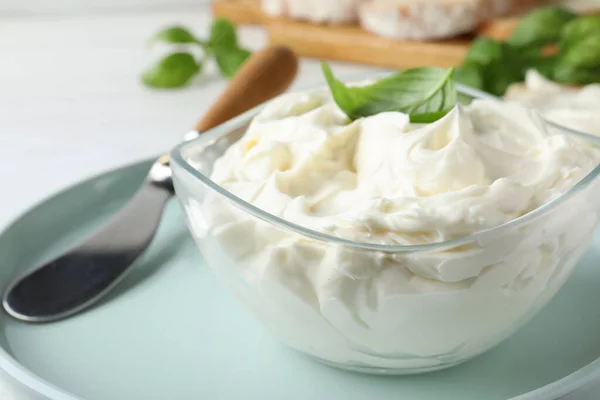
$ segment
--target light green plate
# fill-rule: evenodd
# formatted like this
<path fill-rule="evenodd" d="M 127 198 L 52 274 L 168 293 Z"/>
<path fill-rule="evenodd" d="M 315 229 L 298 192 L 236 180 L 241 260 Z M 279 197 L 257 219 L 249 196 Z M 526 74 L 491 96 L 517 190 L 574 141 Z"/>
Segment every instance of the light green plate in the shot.
<path fill-rule="evenodd" d="M 465 364 L 441 372 L 405 377 L 378 377 L 345 372 L 319 364 L 281 345 L 243 311 L 228 293 L 218 285 L 187 232 L 179 206 L 174 200 L 169 206 L 157 237 L 136 268 L 107 300 L 89 312 L 62 322 L 44 325 L 31 325 L 17 322 L 4 314 L 0 315 L 0 365 L 9 375 L 31 389 L 30 394 L 39 393 L 49 399 L 126 400 L 215 400 L 262 399 L 311 400 L 330 399 L 487 400 L 515 398 L 521 400 L 550 400 L 576 389 L 600 374 L 600 326 L 600 235 L 584 257 L 572 278 L 547 308 L 535 319 L 510 339 L 491 351 Z M 87 235 L 127 200 L 141 182 L 149 165 L 145 162 L 111 172 L 80 184 L 42 203 L 18 220 L 0 236 L 0 287 L 5 287 L 10 278 L 54 255 Z"/>

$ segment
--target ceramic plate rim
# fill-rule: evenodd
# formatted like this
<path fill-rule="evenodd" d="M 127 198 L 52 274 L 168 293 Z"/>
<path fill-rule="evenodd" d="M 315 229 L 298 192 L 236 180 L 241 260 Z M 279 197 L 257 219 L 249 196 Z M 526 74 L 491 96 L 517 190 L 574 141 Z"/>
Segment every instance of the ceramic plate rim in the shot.
<path fill-rule="evenodd" d="M 71 393 L 38 376 L 21 364 L 4 349 L 0 346 L 0 369 L 17 382 L 38 394 L 44 396 L 50 400 L 86 400 Z M 569 394 L 595 380 L 600 379 L 600 358 L 597 359 L 577 370 L 553 382 L 529 392 L 513 397 L 507 400 L 546 400 L 550 394 L 555 399 Z M 0 241 L 7 232 L 12 230 L 17 223 L 56 197 L 84 183 L 99 179 L 103 176 L 115 173 L 144 164 L 152 162 L 156 157 L 143 157 L 102 171 L 102 172 L 83 177 L 43 197 L 13 218 L 0 231 Z"/>

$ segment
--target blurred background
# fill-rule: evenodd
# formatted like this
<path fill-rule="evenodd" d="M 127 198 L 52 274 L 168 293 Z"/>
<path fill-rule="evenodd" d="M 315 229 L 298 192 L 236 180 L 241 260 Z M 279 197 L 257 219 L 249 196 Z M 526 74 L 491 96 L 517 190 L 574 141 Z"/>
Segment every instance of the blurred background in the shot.
<path fill-rule="evenodd" d="M 114 11 L 132 10 L 147 11 L 156 8 L 184 6 L 196 6 L 204 3 L 208 4 L 211 0 L 102 0 L 56 0 L 52 1 L 40 0 L 0 0 L 0 15 L 24 15 L 47 14 L 71 14 L 83 12 Z"/>

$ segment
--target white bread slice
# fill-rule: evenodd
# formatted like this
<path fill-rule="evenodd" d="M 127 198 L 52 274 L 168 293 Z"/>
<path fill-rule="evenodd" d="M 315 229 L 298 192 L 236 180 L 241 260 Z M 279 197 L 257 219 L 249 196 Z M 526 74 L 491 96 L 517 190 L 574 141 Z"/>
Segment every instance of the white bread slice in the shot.
<path fill-rule="evenodd" d="M 439 39 L 451 37 L 474 30 L 477 26 L 486 20 L 513 12 L 518 8 L 529 7 L 544 0 L 369 0 L 359 5 L 359 17 L 362 27 L 368 31 L 386 37 L 402 40 L 416 40 Z"/>
<path fill-rule="evenodd" d="M 309 21 L 315 23 L 349 23 L 356 22 L 358 18 L 357 9 L 359 4 L 366 0 L 261 0 L 261 8 L 263 12 L 271 16 L 278 17 L 283 17 Z"/>

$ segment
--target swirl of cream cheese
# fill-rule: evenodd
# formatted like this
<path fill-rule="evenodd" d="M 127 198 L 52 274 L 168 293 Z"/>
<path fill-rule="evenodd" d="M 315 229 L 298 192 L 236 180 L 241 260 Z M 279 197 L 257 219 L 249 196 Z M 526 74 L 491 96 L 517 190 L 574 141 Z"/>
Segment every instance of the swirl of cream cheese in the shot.
<path fill-rule="evenodd" d="M 272 103 L 255 119 L 242 139 L 233 145 L 215 165 L 212 180 L 247 201 L 277 216 L 306 227 L 356 241 L 391 245 L 431 243 L 453 239 L 506 223 L 540 206 L 565 191 L 596 166 L 599 151 L 568 136 L 549 134 L 534 113 L 518 105 L 477 100 L 467 107 L 457 107 L 437 122 L 423 126 L 412 126 L 406 113 L 388 112 L 350 122 L 329 97 L 304 94 L 289 94 Z"/>

